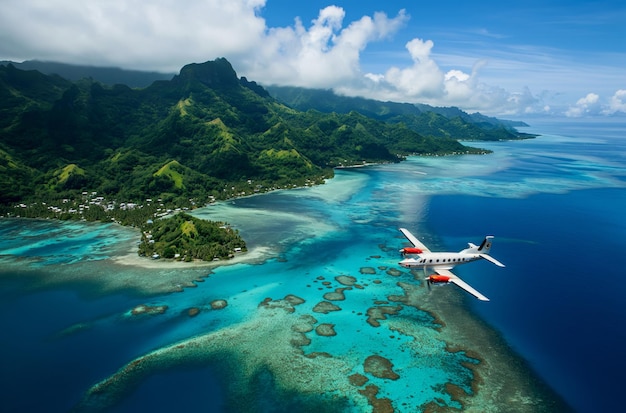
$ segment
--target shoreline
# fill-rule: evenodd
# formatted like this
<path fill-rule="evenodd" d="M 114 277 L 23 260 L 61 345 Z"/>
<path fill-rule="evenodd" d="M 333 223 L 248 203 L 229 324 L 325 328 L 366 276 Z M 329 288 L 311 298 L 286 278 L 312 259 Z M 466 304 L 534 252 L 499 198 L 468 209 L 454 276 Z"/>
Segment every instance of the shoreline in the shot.
<path fill-rule="evenodd" d="M 252 264 L 260 264 L 273 257 L 271 248 L 259 246 L 251 249 L 246 252 L 237 253 L 233 258 L 226 260 L 210 261 L 196 260 L 188 262 L 162 258 L 156 259 L 139 256 L 136 251 L 129 251 L 128 253 L 109 258 L 112 263 L 119 265 L 137 267 L 145 269 L 187 269 L 210 268 L 247 263 Z"/>
<path fill-rule="evenodd" d="M 99 259 L 86 259 L 63 264 L 51 264 L 57 267 L 53 277 L 45 276 L 47 264 L 42 265 L 43 259 L 24 257 L 0 257 L 2 268 L 0 272 L 0 280 L 17 280 L 26 282 L 18 284 L 19 291 L 42 291 L 70 286 L 76 286 L 81 294 L 91 297 L 102 297 L 112 294 L 122 293 L 137 296 L 151 297 L 182 292 L 190 288 L 197 288 L 216 268 L 242 264 L 258 265 L 279 256 L 270 247 L 257 247 L 228 261 L 223 260 L 208 262 L 189 262 L 154 260 L 139 256 L 134 252 L 128 252 Z"/>
<path fill-rule="evenodd" d="M 278 257 L 280 253 L 269 246 L 256 246 L 245 252 L 237 253 L 231 260 L 205 261 L 197 260 L 189 262 L 161 259 L 156 260 L 138 255 L 137 244 L 140 234 L 139 229 L 114 223 L 73 221 L 33 218 L 3 219 L 5 223 L 14 220 L 12 225 L 5 227 L 8 235 L 22 238 L 19 244 L 13 245 L 0 256 L 0 280 L 21 280 L 27 282 L 19 284 L 19 289 L 26 291 L 39 291 L 71 285 L 79 286 L 80 293 L 92 296 L 102 296 L 113 293 L 128 293 L 141 296 L 153 296 L 183 291 L 188 288 L 196 288 L 215 268 L 240 264 L 259 264 Z M 36 226 L 36 231 L 20 235 L 21 228 L 29 223 Z M 42 255 L 30 255 L 24 252 L 34 248 L 48 251 Z M 46 276 L 48 265 L 55 266 L 54 276 Z M 69 247 L 61 247 L 67 242 Z"/>

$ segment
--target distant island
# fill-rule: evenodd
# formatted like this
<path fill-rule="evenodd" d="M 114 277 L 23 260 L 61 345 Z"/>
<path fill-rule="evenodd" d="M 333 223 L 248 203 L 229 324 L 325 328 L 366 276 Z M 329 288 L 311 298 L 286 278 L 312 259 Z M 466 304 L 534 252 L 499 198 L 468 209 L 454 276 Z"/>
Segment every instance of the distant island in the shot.
<path fill-rule="evenodd" d="M 216 225 L 220 230 L 205 238 L 203 225 L 176 211 L 195 208 L 219 200 L 265 192 L 270 190 L 320 184 L 332 177 L 334 167 L 401 161 L 408 155 L 484 154 L 490 151 L 463 145 L 460 141 L 519 139 L 533 137 L 516 131 L 513 124 L 478 114 L 469 115 L 455 108 L 441 108 L 340 97 L 328 92 L 293 88 L 264 88 L 255 82 L 239 77 L 225 58 L 198 64 L 189 64 L 169 80 L 155 80 L 147 87 L 133 88 L 123 84 L 107 85 L 93 77 L 69 80 L 56 74 L 45 74 L 35 70 L 22 70 L 7 62 L 0 65 L 0 212 L 2 216 L 39 217 L 109 221 L 139 227 L 144 234 L 158 221 L 157 228 L 167 228 L 178 236 L 162 244 L 154 238 L 140 249 L 141 254 L 184 259 L 211 259 L 230 256 L 235 249 L 244 250 L 245 242 L 230 240 L 228 226 Z M 211 239 L 231 247 L 218 251 Z M 166 215 L 178 224 L 159 225 Z M 214 246 L 212 250 L 197 248 L 199 242 Z"/>

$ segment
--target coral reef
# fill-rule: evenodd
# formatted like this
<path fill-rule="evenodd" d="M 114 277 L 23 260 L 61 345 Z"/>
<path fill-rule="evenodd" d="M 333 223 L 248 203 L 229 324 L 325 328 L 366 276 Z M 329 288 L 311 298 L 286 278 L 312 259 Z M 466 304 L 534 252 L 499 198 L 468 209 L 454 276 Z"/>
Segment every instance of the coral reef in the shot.
<path fill-rule="evenodd" d="M 340 307 L 334 304 L 327 301 L 321 301 L 312 308 L 314 312 L 327 314 L 330 312 L 336 311 L 340 311 L 341 309 Z"/>
<path fill-rule="evenodd" d="M 165 313 L 168 308 L 168 305 L 152 306 L 143 304 L 137 306 L 132 309 L 130 313 L 134 316 L 147 314 L 148 315 L 156 315 Z"/>
<path fill-rule="evenodd" d="M 396 380 L 400 378 L 398 374 L 393 371 L 393 365 L 391 361 L 381 356 L 377 355 L 371 355 L 366 358 L 364 364 L 364 371 L 376 377 L 385 379 Z"/>
<path fill-rule="evenodd" d="M 319 324 L 315 329 L 316 333 L 320 336 L 329 337 L 337 335 L 337 334 L 334 329 L 334 324 L 326 323 L 322 323 L 324 324 Z"/>
<path fill-rule="evenodd" d="M 219 299 L 211 301 L 210 306 L 213 310 L 217 310 L 225 308 L 228 304 L 226 300 L 222 299 Z"/>

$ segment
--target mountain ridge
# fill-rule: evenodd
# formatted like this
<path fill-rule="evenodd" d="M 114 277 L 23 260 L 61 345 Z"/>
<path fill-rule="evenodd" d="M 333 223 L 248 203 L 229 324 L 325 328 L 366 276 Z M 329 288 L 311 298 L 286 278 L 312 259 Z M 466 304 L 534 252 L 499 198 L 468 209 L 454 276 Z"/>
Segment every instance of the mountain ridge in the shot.
<path fill-rule="evenodd" d="M 22 62 L 6 61 L 0 61 L 0 65 L 5 66 L 10 64 L 19 69 L 24 70 L 35 70 L 48 75 L 57 75 L 65 79 L 72 81 L 78 81 L 84 78 L 91 78 L 111 87 L 117 84 L 123 84 L 133 88 L 141 88 L 146 87 L 156 81 L 163 80 L 170 80 L 176 73 L 165 73 L 150 71 L 131 70 L 114 67 L 106 67 L 79 65 L 50 61 L 36 60 L 27 60 Z"/>
<path fill-rule="evenodd" d="M 85 190 L 128 201 L 156 197 L 166 200 L 189 203 L 191 198 L 198 203 L 278 188 L 318 183 L 333 176 L 332 167 L 373 162 L 396 162 L 410 154 L 484 153 L 485 151 L 467 147 L 448 137 L 424 136 L 401 122 L 390 123 L 352 111 L 348 113 L 325 113 L 315 110 L 299 111 L 270 96 L 267 90 L 255 82 L 238 76 L 232 66 L 224 57 L 211 61 L 186 65 L 169 80 L 158 80 L 143 88 L 132 88 L 126 85 L 107 86 L 91 78 L 73 81 L 31 70 L 23 71 L 10 64 L 0 67 L 0 162 L 0 203 L 6 205 L 16 202 L 79 197 Z M 66 171 L 67 179 L 55 179 L 59 171 Z M 170 164 L 169 173 L 157 173 Z"/>
<path fill-rule="evenodd" d="M 156 81 L 170 80 L 181 74 L 149 71 L 129 70 L 116 67 L 104 67 L 69 64 L 65 63 L 39 60 L 34 59 L 21 62 L 5 61 L 0 61 L 0 65 L 6 66 L 10 64 L 21 70 L 36 70 L 44 74 L 57 75 L 67 80 L 76 81 L 86 78 L 91 78 L 107 86 L 124 85 L 133 88 L 144 88 Z M 488 124 L 502 124 L 512 128 L 528 126 L 525 122 L 505 120 L 483 115 L 478 112 L 470 114 L 456 107 L 438 107 L 420 103 L 403 103 L 387 101 L 387 102 L 357 97 L 347 97 L 338 95 L 331 90 L 317 89 L 310 89 L 298 87 L 267 85 L 263 87 L 255 82 L 248 82 L 246 78 L 242 76 L 241 83 L 250 83 L 248 87 L 254 89 L 259 93 L 269 95 L 269 91 L 274 92 L 273 96 L 282 101 L 289 102 L 290 98 L 284 96 L 287 90 L 310 91 L 327 93 L 330 102 L 337 99 L 347 99 L 353 102 L 368 101 L 395 107 L 391 110 L 400 114 L 414 114 L 422 112 L 434 112 L 445 116 L 449 118 L 457 116 L 467 119 L 471 119 L 474 123 L 484 122 Z M 370 116 L 380 116 L 384 114 L 365 110 L 359 112 Z M 317 108 L 323 112 L 329 112 L 328 108 Z M 406 110 L 397 110 L 404 106 Z M 300 106 L 297 102 L 294 107 Z"/>
<path fill-rule="evenodd" d="M 524 122 L 503 120 L 478 113 L 469 114 L 456 107 L 436 107 L 425 104 L 402 103 L 355 97 L 341 96 L 328 89 L 311 89 L 287 86 L 267 86 L 266 88 L 271 95 L 280 101 L 293 108 L 304 111 L 312 109 L 327 113 L 335 112 L 340 113 L 348 113 L 352 111 L 356 111 L 366 116 L 392 123 L 403 123 L 422 134 L 437 137 L 445 137 L 466 140 L 509 140 L 530 138 L 535 136 L 518 132 L 515 127 L 529 126 Z"/>

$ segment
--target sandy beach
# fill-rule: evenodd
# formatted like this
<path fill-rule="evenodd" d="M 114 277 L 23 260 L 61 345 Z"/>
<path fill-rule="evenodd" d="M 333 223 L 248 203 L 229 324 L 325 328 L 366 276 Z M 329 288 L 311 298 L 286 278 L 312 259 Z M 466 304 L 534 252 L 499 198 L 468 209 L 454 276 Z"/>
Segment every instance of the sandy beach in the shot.
<path fill-rule="evenodd" d="M 81 225 L 73 222 L 70 227 L 50 237 L 43 235 L 24 240 L 24 249 L 33 246 L 55 249 L 72 237 L 81 238 L 81 246 L 87 253 L 61 248 L 51 256 L 19 256 L 8 254 L 0 257 L 2 265 L 1 278 L 25 281 L 20 288 L 34 291 L 69 284 L 80 286 L 81 293 L 96 296 L 119 292 L 148 296 L 182 291 L 187 288 L 194 288 L 207 277 L 216 267 L 239 264 L 259 264 L 276 256 L 277 252 L 266 246 L 253 247 L 249 251 L 236 254 L 232 259 L 206 262 L 198 260 L 190 262 L 142 257 L 137 254 L 135 233 L 128 228 L 116 226 L 110 227 L 94 224 Z M 55 266 L 54 274 L 50 274 L 45 270 L 51 257 L 60 261 Z M 98 235 L 90 239 L 83 238 L 95 231 L 101 231 Z M 39 222 L 47 226 L 54 226 L 55 223 Z M 111 239 L 117 240 L 111 245 Z"/>
<path fill-rule="evenodd" d="M 125 266 L 131 266 L 140 267 L 146 269 L 180 269 L 203 268 L 214 268 L 219 266 L 239 264 L 242 263 L 255 264 L 260 263 L 270 258 L 276 254 L 268 247 L 256 247 L 248 251 L 235 254 L 233 258 L 225 260 L 208 261 L 196 260 L 189 262 L 161 258 L 159 259 L 154 259 L 139 256 L 135 250 L 127 254 L 118 256 L 111 258 L 112 263 Z"/>

